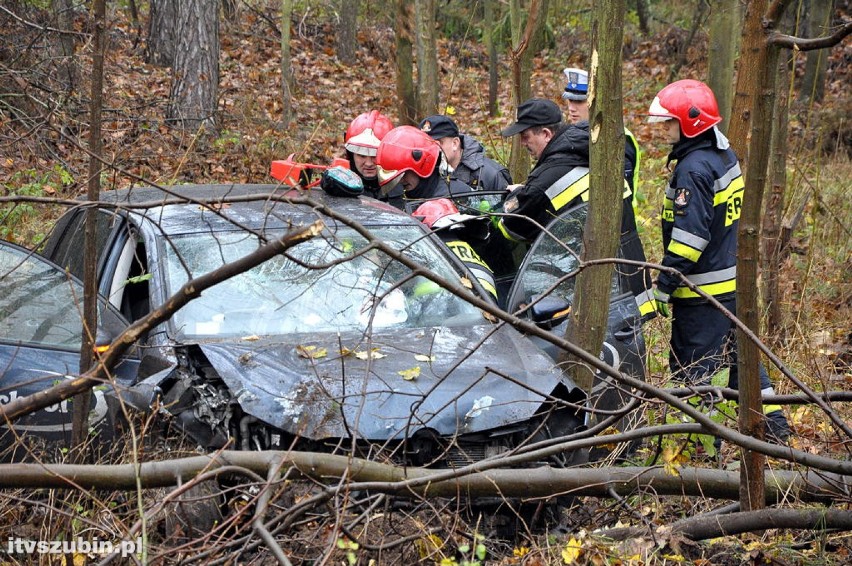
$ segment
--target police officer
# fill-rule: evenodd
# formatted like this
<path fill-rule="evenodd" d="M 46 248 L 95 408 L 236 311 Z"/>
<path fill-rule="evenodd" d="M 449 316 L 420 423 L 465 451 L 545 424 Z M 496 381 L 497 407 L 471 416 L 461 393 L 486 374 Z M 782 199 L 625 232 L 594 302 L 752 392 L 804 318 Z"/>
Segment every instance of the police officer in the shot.
<path fill-rule="evenodd" d="M 379 183 L 376 156 L 381 139 L 394 127 L 391 120 L 377 110 L 371 110 L 356 117 L 349 125 L 344 135 L 344 148 L 351 168 L 363 181 L 365 195 L 385 201 L 399 208 L 403 208 L 402 189 L 381 193 Z"/>
<path fill-rule="evenodd" d="M 622 234 L 621 249 L 625 257 L 637 261 L 645 262 L 646 258 L 636 224 L 637 197 L 640 150 L 635 136 L 625 127 L 625 151 L 624 176 L 629 186 L 631 194 L 629 199 L 625 199 L 622 211 Z M 568 114 L 570 122 L 574 124 L 588 124 L 589 116 L 588 88 L 589 80 L 587 71 L 576 68 L 566 68 L 562 71 L 568 81 L 561 96 L 568 104 Z M 620 266 L 619 270 L 625 273 L 644 322 L 656 316 L 651 288 L 652 284 L 650 272 L 634 266 Z"/>
<path fill-rule="evenodd" d="M 669 84 L 658 93 L 650 106 L 648 122 L 662 124 L 667 142 L 673 144 L 668 163 L 676 163 L 667 187 L 662 211 L 663 265 L 676 270 L 701 290 L 715 298 L 732 313 L 736 313 L 736 280 L 737 230 L 742 204 L 744 184 L 739 163 L 726 138 L 715 126 L 721 121 L 715 96 L 708 86 L 697 80 L 686 79 Z M 729 386 L 736 389 L 738 385 L 735 327 L 730 319 L 681 282 L 680 277 L 662 271 L 657 278 L 654 293 L 659 312 L 667 317 L 671 305 L 672 325 L 670 365 L 674 379 L 693 385 L 708 384 L 715 373 L 729 368 Z M 789 426 L 779 405 L 764 405 L 768 437 L 784 442 L 789 434 Z M 760 365 L 761 390 L 764 395 L 775 393 L 765 368 Z"/>

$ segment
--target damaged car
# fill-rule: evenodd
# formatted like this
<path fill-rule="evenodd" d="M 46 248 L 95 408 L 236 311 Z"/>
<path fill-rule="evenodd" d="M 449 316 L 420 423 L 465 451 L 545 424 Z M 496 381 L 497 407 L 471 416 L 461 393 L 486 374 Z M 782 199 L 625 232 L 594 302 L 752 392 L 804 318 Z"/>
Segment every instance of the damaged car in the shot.
<path fill-rule="evenodd" d="M 135 377 L 112 393 L 141 411 L 154 410 L 204 448 L 299 449 L 349 453 L 411 465 L 457 467 L 500 454 L 524 444 L 572 434 L 583 429 L 585 396 L 540 347 L 510 326 L 502 324 L 424 276 L 418 265 L 450 283 L 465 286 L 486 302 L 493 300 L 448 248 L 419 221 L 383 203 L 367 198 L 336 198 L 319 191 L 296 191 L 273 185 L 185 185 L 168 189 L 138 188 L 104 193 L 97 220 L 98 286 L 109 308 L 127 325 L 168 304 L 170 297 L 189 281 L 236 261 L 271 239 L 321 219 L 322 233 L 255 267 L 208 288 L 163 323 L 148 330 L 136 347 Z M 43 254 L 69 276 L 81 275 L 85 211 L 72 209 L 61 218 L 44 247 Z M 611 344 L 616 362 L 631 371 L 629 348 L 639 355 L 634 332 L 630 341 Z M 563 454 L 550 463 L 571 464 L 575 455 Z M 388 245 L 394 253 L 383 252 L 373 239 Z"/>

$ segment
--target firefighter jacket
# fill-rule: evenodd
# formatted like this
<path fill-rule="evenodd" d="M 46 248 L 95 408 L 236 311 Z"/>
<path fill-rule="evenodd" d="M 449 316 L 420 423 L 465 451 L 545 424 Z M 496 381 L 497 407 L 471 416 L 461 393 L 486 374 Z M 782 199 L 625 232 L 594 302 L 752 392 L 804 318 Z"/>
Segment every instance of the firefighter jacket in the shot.
<path fill-rule="evenodd" d="M 511 193 L 504 202 L 504 212 L 519 216 L 504 216 L 499 223 L 501 232 L 510 239 L 522 241 L 532 241 L 542 229 L 527 219 L 532 219 L 542 227 L 546 226 L 557 214 L 559 210 L 577 202 L 582 202 L 581 196 L 588 188 L 589 140 L 588 123 L 584 129 L 579 125 L 565 125 L 558 130 L 542 152 L 535 166 L 530 173 L 524 185 Z"/>
<path fill-rule="evenodd" d="M 674 145 L 668 162 L 677 161 L 667 188 L 662 211 L 662 230 L 664 250 L 662 265 L 675 269 L 700 289 L 720 299 L 736 292 L 737 227 L 742 205 L 744 184 L 738 160 L 724 137 L 714 128 L 693 139 L 683 138 Z M 657 286 L 660 291 L 671 295 L 672 301 L 699 302 L 704 300 L 680 281 L 677 276 L 662 271 L 658 277 Z"/>
<path fill-rule="evenodd" d="M 460 163 L 451 173 L 451 177 L 463 182 L 475 190 L 498 191 L 504 191 L 512 181 L 511 176 L 508 169 L 491 159 L 485 156 L 485 150 L 481 143 L 469 136 L 461 135 L 463 152 Z"/>
<path fill-rule="evenodd" d="M 497 291 L 493 272 L 488 265 L 477 253 L 469 243 L 456 237 L 451 229 L 442 229 L 437 232 L 439 236 L 456 256 L 471 272 L 476 278 L 482 287 L 497 301 Z"/>

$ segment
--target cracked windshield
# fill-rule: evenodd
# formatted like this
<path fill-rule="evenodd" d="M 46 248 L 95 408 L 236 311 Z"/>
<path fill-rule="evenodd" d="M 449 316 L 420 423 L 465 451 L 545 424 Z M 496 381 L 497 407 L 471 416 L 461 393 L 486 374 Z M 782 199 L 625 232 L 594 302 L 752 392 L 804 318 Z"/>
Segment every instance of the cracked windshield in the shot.
<path fill-rule="evenodd" d="M 173 323 L 182 337 L 274 335 L 308 332 L 362 331 L 368 328 L 410 328 L 480 324 L 485 321 L 477 309 L 377 250 L 368 248 L 368 242 L 353 230 L 344 228 L 300 244 L 249 271 L 217 284 L 177 312 Z M 258 238 L 237 232 L 221 232 L 213 234 L 194 234 L 173 238 L 167 248 L 167 277 L 171 293 L 177 291 L 191 276 L 197 277 L 257 250 Z M 454 283 L 459 283 L 459 274 L 442 254 L 414 227 L 394 226 L 374 229 L 375 236 L 415 261 Z"/>

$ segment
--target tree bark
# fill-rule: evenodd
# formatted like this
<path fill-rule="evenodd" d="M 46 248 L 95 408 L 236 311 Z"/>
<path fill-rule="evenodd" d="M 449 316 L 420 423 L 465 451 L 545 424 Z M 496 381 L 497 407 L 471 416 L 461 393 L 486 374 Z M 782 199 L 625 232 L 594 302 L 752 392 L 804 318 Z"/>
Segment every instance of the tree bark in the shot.
<path fill-rule="evenodd" d="M 621 49 L 624 23 L 624 0 L 596 0 L 593 4 L 592 49 L 589 92 L 590 114 L 590 169 L 589 212 L 583 234 L 584 245 L 583 260 L 616 257 L 619 242 L 624 186 L 624 127 L 622 115 Z M 597 355 L 601 350 L 606 332 L 610 301 L 610 292 L 613 269 L 612 264 L 602 264 L 583 269 L 578 277 L 571 319 L 566 338 L 588 352 Z M 591 397 L 596 375 L 587 368 L 566 356 L 574 382 Z"/>
<path fill-rule="evenodd" d="M 282 102 L 282 131 L 288 127 L 294 115 L 293 104 L 293 91 L 295 83 L 291 67 L 291 53 L 290 51 L 291 23 L 293 0 L 282 0 L 281 27 L 281 37 L 280 48 L 281 54 Z"/>
<path fill-rule="evenodd" d="M 646 36 L 650 34 L 650 17 L 649 0 L 635 0 L 635 4 L 640 32 Z"/>
<path fill-rule="evenodd" d="M 146 62 L 157 66 L 168 67 L 173 66 L 177 47 L 178 4 L 179 0 L 150 0 L 150 9 L 147 44 L 145 52 Z"/>
<path fill-rule="evenodd" d="M 825 78 L 828 56 L 823 50 L 814 50 L 807 53 L 805 71 L 802 82 L 802 86 L 798 96 L 799 100 L 808 100 L 816 102 L 821 102 L 824 96 Z M 810 0 L 808 14 L 808 38 L 816 38 L 828 33 L 830 27 L 834 0 Z"/>
<path fill-rule="evenodd" d="M 217 132 L 216 112 L 218 100 L 219 62 L 219 30 L 218 11 L 219 5 L 217 0 L 178 0 L 178 38 L 172 75 L 172 81 L 167 120 L 185 130 L 195 130 L 202 128 L 212 133 Z"/>
<path fill-rule="evenodd" d="M 731 111 L 733 95 L 733 78 L 735 74 L 735 62 L 739 41 L 740 19 L 740 0 L 721 0 L 714 5 L 710 13 L 710 39 L 708 63 L 708 84 L 715 94 L 721 115 L 723 119 L 718 126 L 722 132 L 726 132 Z"/>
<path fill-rule="evenodd" d="M 353 65 L 356 61 L 357 35 L 357 21 L 360 1 L 356 0 L 340 0 L 338 9 L 339 9 L 340 18 L 338 23 L 337 40 L 336 48 L 339 61 L 347 65 Z"/>
<path fill-rule="evenodd" d="M 497 117 L 498 105 L 498 100 L 499 62 L 497 54 L 498 50 L 497 44 L 499 35 L 495 31 L 495 0 L 484 0 L 484 18 L 483 25 L 484 29 L 483 33 L 488 53 L 489 63 L 489 78 L 488 111 L 490 117 Z"/>
<path fill-rule="evenodd" d="M 57 38 L 58 78 L 64 89 L 65 95 L 70 95 L 75 89 L 78 75 L 76 62 L 74 36 L 70 33 L 60 33 Z M 73 21 L 74 5 L 72 0 L 53 0 L 51 8 L 58 28 L 69 32 L 74 29 Z"/>
<path fill-rule="evenodd" d="M 396 74 L 397 96 L 399 103 L 399 125 L 413 125 L 418 123 L 417 97 L 412 76 L 413 54 L 413 43 L 414 7 L 412 3 L 406 0 L 397 0 L 396 5 L 395 31 L 396 39 Z"/>
<path fill-rule="evenodd" d="M 437 55 L 437 43 L 435 26 L 436 18 L 436 0 L 415 0 L 415 6 L 416 28 L 419 32 L 416 36 L 417 66 L 418 72 L 418 116 L 423 116 L 444 113 L 439 111 L 440 79 L 438 72 Z"/>

